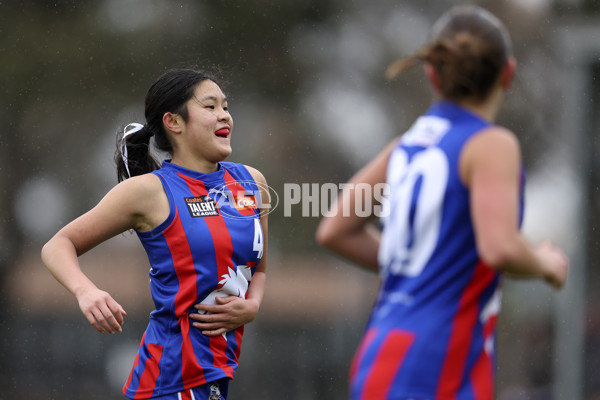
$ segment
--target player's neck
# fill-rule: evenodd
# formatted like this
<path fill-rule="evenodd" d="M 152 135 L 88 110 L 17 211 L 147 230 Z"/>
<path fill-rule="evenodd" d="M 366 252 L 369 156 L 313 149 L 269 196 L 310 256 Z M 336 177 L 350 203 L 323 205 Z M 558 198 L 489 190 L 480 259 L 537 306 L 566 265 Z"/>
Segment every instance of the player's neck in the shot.
<path fill-rule="evenodd" d="M 503 90 L 494 90 L 485 100 L 481 101 L 468 101 L 468 100 L 460 102 L 461 106 L 465 108 L 484 119 L 491 122 L 494 122 L 496 118 L 503 100 Z"/>
<path fill-rule="evenodd" d="M 174 164 L 178 165 L 187 169 L 193 170 L 202 173 L 211 173 L 216 171 L 219 167 L 218 163 L 211 161 L 203 159 L 199 159 L 191 157 L 178 156 L 174 155 L 171 161 Z"/>

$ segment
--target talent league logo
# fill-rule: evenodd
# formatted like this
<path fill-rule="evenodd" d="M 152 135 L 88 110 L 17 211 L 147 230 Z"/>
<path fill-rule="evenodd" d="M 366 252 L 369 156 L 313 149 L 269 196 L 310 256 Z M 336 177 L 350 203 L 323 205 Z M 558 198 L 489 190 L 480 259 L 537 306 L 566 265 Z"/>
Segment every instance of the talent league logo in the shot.
<path fill-rule="evenodd" d="M 207 195 L 202 196 L 194 197 L 188 197 L 184 198 L 186 204 L 191 217 L 195 218 L 202 217 L 219 216 L 219 210 L 216 203 L 214 199 Z"/>

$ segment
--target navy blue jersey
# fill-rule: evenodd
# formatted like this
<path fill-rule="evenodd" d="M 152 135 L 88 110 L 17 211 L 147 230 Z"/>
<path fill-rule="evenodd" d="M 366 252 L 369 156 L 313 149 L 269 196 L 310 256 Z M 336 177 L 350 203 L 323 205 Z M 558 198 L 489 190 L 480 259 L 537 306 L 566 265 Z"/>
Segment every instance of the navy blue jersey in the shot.
<path fill-rule="evenodd" d="M 419 118 L 402 138 L 390 157 L 387 174 L 390 191 L 387 201 L 389 209 L 382 221 L 383 229 L 379 260 L 382 283 L 364 338 L 354 359 L 351 371 L 351 390 L 353 399 L 487 400 L 493 399 L 495 358 L 494 352 L 496 319 L 500 309 L 499 273 L 482 262 L 478 255 L 470 209 L 469 191 L 459 177 L 459 159 L 466 142 L 491 124 L 453 103 L 444 101 L 433 105 L 426 114 Z M 524 202 L 521 189 L 521 216 Z"/>
<path fill-rule="evenodd" d="M 216 172 L 205 174 L 186 169 L 165 160 L 161 169 L 153 172 L 160 178 L 169 201 L 170 213 L 167 219 L 152 231 L 137 233 L 147 253 L 150 264 L 150 288 L 155 307 L 144 335 L 130 376 L 122 391 L 129 398 L 149 398 L 180 391 L 228 377 L 232 378 L 237 367 L 244 326 L 217 337 L 208 337 L 192 326 L 188 314 L 197 312 L 193 307 L 197 302 L 215 304 L 215 297 L 232 295 L 244 298 L 253 273 L 262 256 L 263 248 L 263 233 L 259 222 L 260 208 L 259 188 L 244 165 L 222 162 Z"/>

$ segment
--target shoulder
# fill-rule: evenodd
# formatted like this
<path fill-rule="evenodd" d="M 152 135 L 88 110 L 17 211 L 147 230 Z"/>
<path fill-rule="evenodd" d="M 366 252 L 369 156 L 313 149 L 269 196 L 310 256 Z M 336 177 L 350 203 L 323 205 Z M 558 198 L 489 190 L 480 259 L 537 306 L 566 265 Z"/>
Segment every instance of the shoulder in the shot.
<path fill-rule="evenodd" d="M 259 190 L 262 201 L 262 206 L 260 207 L 265 207 L 270 208 L 270 206 L 272 199 L 269 187 L 264 176 L 260 171 L 253 167 L 246 165 L 242 165 L 248 172 L 252 177 L 256 185 L 258 190 Z"/>
<path fill-rule="evenodd" d="M 240 174 L 249 174 L 252 178 L 258 184 L 266 184 L 266 180 L 264 176 L 260 171 L 255 168 L 248 165 L 238 163 L 228 162 L 222 162 L 221 164 L 226 170 L 233 171 L 240 171 Z"/>
<path fill-rule="evenodd" d="M 160 180 L 154 174 L 146 174 L 124 180 L 112 188 L 93 209 L 86 214 L 90 225 L 96 227 L 101 226 L 113 235 L 129 229 L 144 230 L 149 226 L 149 220 L 163 209 L 164 205 L 161 209 L 161 196 L 165 197 Z"/>
<path fill-rule="evenodd" d="M 127 193 L 137 197 L 140 196 L 146 196 L 163 190 L 162 183 L 157 175 L 149 173 L 127 179 L 119 183 L 114 189 Z"/>
<path fill-rule="evenodd" d="M 465 144 L 461 152 L 460 161 L 461 176 L 464 182 L 468 183 L 471 177 L 475 171 L 504 171 L 511 174 L 518 169 L 521 163 L 521 153 L 519 141 L 515 134 L 511 131 L 505 128 L 498 126 L 491 126 L 482 130 L 470 138 Z"/>
<path fill-rule="evenodd" d="M 512 131 L 500 126 L 494 125 L 483 129 L 471 137 L 467 142 L 465 147 L 470 147 L 479 152 L 488 153 L 496 153 L 499 151 L 519 151 L 520 145 L 517 137 Z"/>
<path fill-rule="evenodd" d="M 264 176 L 260 171 L 253 167 L 247 165 L 243 165 L 253 178 L 257 184 L 266 184 L 266 179 Z"/>
<path fill-rule="evenodd" d="M 159 177 L 151 173 L 130 178 L 118 184 L 113 190 L 112 197 L 110 201 L 118 207 L 118 209 L 130 216 L 134 222 L 133 228 L 139 231 L 146 231 L 151 230 L 167 218 L 169 214 L 169 202 L 163 185 Z"/>
<path fill-rule="evenodd" d="M 102 202 L 115 205 L 116 207 L 124 212 L 137 215 L 150 213 L 155 204 L 155 201 L 164 195 L 164 190 L 160 180 L 155 174 L 145 174 L 126 179 L 111 189 L 104 198 Z"/>
<path fill-rule="evenodd" d="M 517 137 L 512 131 L 500 126 L 490 126 L 478 132 L 468 139 L 461 152 L 461 163 L 465 163 L 469 164 L 474 162 L 481 163 L 495 162 L 497 161 L 516 162 L 520 162 L 520 145 Z"/>

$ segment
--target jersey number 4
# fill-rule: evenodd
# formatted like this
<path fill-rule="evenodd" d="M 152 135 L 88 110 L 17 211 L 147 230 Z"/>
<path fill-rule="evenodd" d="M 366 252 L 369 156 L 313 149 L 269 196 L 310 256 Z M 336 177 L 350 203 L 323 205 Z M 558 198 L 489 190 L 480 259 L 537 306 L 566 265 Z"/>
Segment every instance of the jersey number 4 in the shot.
<path fill-rule="evenodd" d="M 255 220 L 254 218 L 255 226 L 254 233 L 253 250 L 258 252 L 257 257 L 258 259 L 262 258 L 263 252 L 263 232 L 258 218 L 256 218 Z"/>

